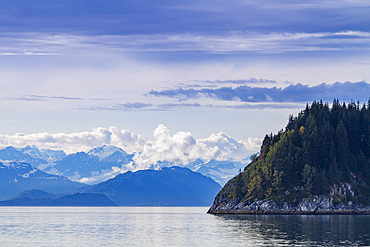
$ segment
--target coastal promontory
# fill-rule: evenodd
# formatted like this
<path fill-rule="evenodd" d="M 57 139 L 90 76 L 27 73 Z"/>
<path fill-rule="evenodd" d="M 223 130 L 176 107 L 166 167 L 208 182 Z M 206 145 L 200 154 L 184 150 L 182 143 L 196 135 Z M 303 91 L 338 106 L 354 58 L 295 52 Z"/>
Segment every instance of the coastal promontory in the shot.
<path fill-rule="evenodd" d="M 299 113 L 297 117 L 290 116 L 288 123 L 284 129 L 275 134 L 266 135 L 259 152 L 251 156 L 251 163 L 241 172 L 227 183 L 218 194 L 208 212 L 214 214 L 237 213 L 256 214 L 370 214 L 370 101 L 362 105 L 358 102 L 344 103 L 334 100 L 333 104 L 314 102 Z"/>

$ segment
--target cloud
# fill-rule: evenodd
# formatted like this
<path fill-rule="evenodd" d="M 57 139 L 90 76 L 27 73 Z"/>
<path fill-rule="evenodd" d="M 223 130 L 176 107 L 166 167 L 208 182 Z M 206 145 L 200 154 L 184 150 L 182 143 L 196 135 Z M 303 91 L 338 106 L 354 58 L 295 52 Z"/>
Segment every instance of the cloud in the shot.
<path fill-rule="evenodd" d="M 106 100 L 108 99 L 98 98 L 84 98 L 78 97 L 58 96 L 52 96 L 40 95 L 36 95 L 24 94 L 26 95 L 17 96 L 13 96 L 1 97 L 0 100 L 22 101 L 40 101 L 59 100 L 77 101 L 90 100 L 98 101 L 101 100 Z"/>
<path fill-rule="evenodd" d="M 212 104 L 208 105 L 208 107 L 213 108 L 223 108 L 239 110 L 256 109 L 262 110 L 263 109 L 292 109 L 303 108 L 305 104 L 306 103 L 298 104 L 296 103 L 298 102 L 290 103 L 283 103 L 267 102 L 263 102 L 261 103 L 247 103 L 231 105 L 216 105 Z"/>
<path fill-rule="evenodd" d="M 236 30 L 292 30 L 296 31 L 301 30 L 307 31 L 318 30 L 336 30 L 351 27 L 366 27 L 369 4 L 367 0 L 358 0 L 354 1 L 346 0 L 331 1 L 327 0 L 323 1 L 311 0 L 300 1 L 268 0 L 231 0 L 226 2 L 218 0 L 214 1 L 207 0 L 189 1 L 154 1 L 144 4 L 140 1 L 122 1 L 114 0 L 103 3 L 99 1 L 71 1 L 67 3 L 60 1 L 42 1 L 42 7 L 37 4 L 27 4 L 17 1 L 10 1 L 2 5 L 1 28 L 3 32 L 49 32 L 53 30 L 60 30 L 64 33 L 90 33 L 94 35 L 105 34 L 145 33 L 215 33 L 232 28 Z"/>
<path fill-rule="evenodd" d="M 218 147 L 221 151 L 221 156 L 220 160 L 236 159 L 238 160 L 245 159 L 246 157 L 245 152 L 249 154 L 254 152 L 260 148 L 261 139 L 257 138 L 249 138 L 245 141 L 242 140 L 238 141 L 232 138 L 225 133 L 221 132 L 217 134 L 213 134 L 209 137 L 205 139 L 201 139 L 200 142 L 210 147 Z M 226 157 L 222 157 L 223 154 Z"/>
<path fill-rule="evenodd" d="M 127 130 L 120 130 L 116 127 L 110 127 L 109 129 L 103 128 L 96 128 L 89 132 L 87 131 L 68 134 L 64 133 L 60 133 L 52 134 L 48 133 L 28 134 L 18 133 L 14 135 L 0 135 L 0 146 L 5 147 L 9 146 L 22 147 L 29 145 L 34 145 L 44 149 L 62 149 L 68 153 L 71 153 L 81 151 L 89 151 L 91 148 L 106 145 L 114 145 L 122 148 L 128 152 L 135 152 L 140 151 L 145 141 L 139 136 Z"/>
<path fill-rule="evenodd" d="M 198 82 L 203 82 L 209 84 L 240 84 L 238 85 L 247 84 L 264 83 L 278 83 L 274 80 L 262 79 L 252 78 L 248 78 L 250 79 L 228 80 L 218 80 L 212 81 L 208 80 L 204 81 L 200 81 Z"/>
<path fill-rule="evenodd" d="M 274 80 L 264 79 L 251 78 L 247 79 L 229 80 L 203 80 L 205 81 L 199 80 L 195 80 L 194 82 L 198 84 L 191 84 L 181 83 L 178 85 L 183 86 L 190 88 L 193 87 L 197 88 L 207 86 L 207 87 L 212 86 L 210 87 L 216 86 L 222 84 L 232 84 L 236 85 L 255 84 L 275 84 L 278 82 Z"/>
<path fill-rule="evenodd" d="M 89 151 L 90 149 L 104 145 L 113 145 L 121 148 L 129 153 L 135 153 L 134 158 L 135 164 L 128 164 L 123 167 L 117 168 L 94 175 L 95 179 L 99 179 L 112 174 L 117 174 L 128 170 L 147 169 L 161 161 L 166 161 L 175 163 L 185 165 L 198 159 L 207 160 L 215 159 L 218 160 L 242 160 L 258 150 L 261 140 L 257 138 L 249 138 L 245 141 L 242 140 L 238 141 L 223 133 L 213 134 L 209 137 L 204 139 L 197 139 L 190 133 L 181 131 L 171 135 L 169 129 L 161 123 L 154 131 L 152 140 L 144 140 L 138 135 L 126 130 L 120 130 L 116 127 L 104 128 L 96 128 L 89 132 L 88 131 L 69 134 L 62 133 L 52 134 L 47 133 L 6 135 L 0 135 L 0 146 L 4 148 L 8 146 L 21 147 L 29 145 L 35 145 L 40 148 L 45 149 L 62 149 L 68 153 L 73 153 L 81 151 Z M 75 179 L 87 179 L 79 177 Z"/>
<path fill-rule="evenodd" d="M 111 111 L 130 110 L 139 110 L 152 109 L 149 107 L 153 106 L 152 104 L 148 103 L 136 102 L 132 103 L 128 102 L 129 103 L 110 105 L 100 106 L 86 107 L 82 107 L 78 108 L 81 110 L 94 111 Z"/>
<path fill-rule="evenodd" d="M 369 97 L 370 85 L 369 83 L 363 81 L 354 83 L 348 82 L 343 83 L 337 82 L 333 84 L 328 84 L 324 83 L 314 86 L 304 85 L 299 83 L 294 85 L 292 84 L 284 88 L 272 87 L 274 88 L 260 87 L 240 86 L 235 88 L 229 87 L 225 87 L 214 89 L 181 89 L 183 88 L 158 91 L 152 90 L 147 94 L 150 95 L 160 97 L 167 97 L 181 99 L 179 100 L 196 99 L 202 97 L 207 97 L 219 100 L 228 101 L 257 102 L 304 102 L 316 100 L 332 101 L 335 98 L 345 101 L 354 100 L 367 101 Z"/>
<path fill-rule="evenodd" d="M 151 167 L 159 162 L 167 161 L 173 163 L 181 165 L 185 165 L 198 159 L 207 160 L 215 159 L 216 160 L 231 160 L 229 159 L 241 160 L 247 157 L 258 149 L 261 140 L 257 138 L 249 138 L 248 141 L 236 141 L 224 133 L 213 134 L 209 137 L 205 139 L 196 139 L 188 132 L 178 132 L 171 136 L 169 129 L 163 125 L 159 125 L 154 132 L 153 139 L 154 140 L 146 142 L 142 152 L 134 154 L 134 163 L 143 169 Z"/>
<path fill-rule="evenodd" d="M 120 104 L 109 106 L 108 105 L 102 106 L 95 106 L 91 107 L 79 108 L 79 110 L 88 111 L 128 111 L 128 110 L 132 111 L 136 110 L 141 111 L 171 111 L 181 109 L 197 108 L 230 109 L 240 110 L 255 109 L 297 109 L 297 107 L 304 107 L 305 104 L 297 105 L 297 103 L 264 102 L 247 102 L 249 103 L 237 104 L 231 104 L 227 105 L 225 104 L 211 104 L 189 103 L 176 103 L 156 104 L 136 103 L 139 104 L 144 104 L 140 107 L 125 107 Z"/>
<path fill-rule="evenodd" d="M 160 110 L 167 110 L 181 108 L 194 108 L 205 107 L 198 103 L 168 103 L 166 104 L 161 104 L 157 106 L 157 109 Z"/>
<path fill-rule="evenodd" d="M 70 34 L 58 35 L 50 35 L 42 33 L 32 33 L 10 34 L 0 40 L 0 54 L 5 55 L 35 55 L 39 54 L 46 55 L 64 54 L 68 53 L 72 54 L 79 50 L 110 50 L 116 52 L 144 52 L 155 53 L 159 52 L 178 53 L 188 53 L 229 54 L 250 53 L 277 54 L 297 52 L 328 51 L 360 51 L 369 50 L 370 32 L 349 30 L 350 31 L 322 32 L 309 32 L 305 33 L 293 32 L 245 32 L 241 31 L 227 32 L 222 32 L 222 34 L 193 34 L 189 33 L 177 34 L 168 33 L 166 34 L 151 34 L 107 35 L 74 35 Z"/>
<path fill-rule="evenodd" d="M 329 0 L 306 0 L 297 2 L 291 1 L 283 1 L 278 3 L 279 8 L 287 10 L 297 11 L 298 10 L 321 9 L 329 9 L 333 10 L 342 8 L 355 7 L 369 7 L 370 5 L 367 0 L 359 0 L 355 1 L 349 0 L 337 0 L 334 5 L 333 2 Z M 276 8 L 277 6 L 273 4 L 277 1 L 272 0 L 260 1 L 246 0 L 245 2 L 252 3 L 250 2 L 260 3 L 265 8 Z"/>
<path fill-rule="evenodd" d="M 35 95 L 23 95 L 26 97 L 38 99 L 53 99 L 70 100 L 83 100 L 83 98 L 74 97 L 58 96 L 51 96 Z"/>
<path fill-rule="evenodd" d="M 135 166 L 131 161 L 129 164 L 125 164 L 120 167 L 115 166 L 110 169 L 99 171 L 94 171 L 90 177 L 83 177 L 81 178 L 79 174 L 75 175 L 74 177 L 70 177 L 71 180 L 76 181 L 83 183 L 90 184 L 96 184 L 107 180 L 113 178 L 119 174 L 126 173 L 124 172 L 131 171 L 135 171 L 137 170 Z"/>
<path fill-rule="evenodd" d="M 228 80 L 194 80 L 190 82 L 192 83 L 185 83 L 183 82 L 178 84 L 177 86 L 181 88 L 206 88 L 204 87 L 211 88 L 215 88 L 221 85 L 235 85 L 256 84 L 275 84 L 278 82 L 274 80 L 264 79 L 250 78 L 248 79 Z"/>
<path fill-rule="evenodd" d="M 129 108 L 129 109 L 133 108 L 137 109 L 144 108 L 151 106 L 151 104 L 136 102 L 135 103 L 131 103 L 121 104 L 119 105 L 125 108 Z"/>

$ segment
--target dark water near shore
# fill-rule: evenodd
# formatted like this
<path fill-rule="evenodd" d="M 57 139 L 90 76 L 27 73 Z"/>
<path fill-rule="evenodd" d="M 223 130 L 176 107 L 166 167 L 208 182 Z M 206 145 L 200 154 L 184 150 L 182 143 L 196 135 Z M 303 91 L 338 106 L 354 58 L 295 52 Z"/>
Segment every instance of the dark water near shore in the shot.
<path fill-rule="evenodd" d="M 149 207 L 76 208 L 70 207 L 0 207 L 0 246 L 288 246 L 370 246 L 370 216 L 350 215 L 214 215 L 205 214 L 208 208 L 185 207 L 181 208 Z"/>

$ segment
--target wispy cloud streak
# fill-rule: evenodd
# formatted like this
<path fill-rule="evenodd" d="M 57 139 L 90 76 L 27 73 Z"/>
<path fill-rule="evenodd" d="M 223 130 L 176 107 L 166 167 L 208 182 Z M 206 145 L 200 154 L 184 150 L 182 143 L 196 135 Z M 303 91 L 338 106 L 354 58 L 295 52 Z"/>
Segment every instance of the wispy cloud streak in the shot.
<path fill-rule="evenodd" d="M 153 104 L 148 103 L 136 102 L 132 103 L 128 102 L 128 103 L 121 104 L 107 105 L 101 106 L 83 107 L 79 108 L 79 110 L 92 111 L 120 111 L 125 110 L 123 111 L 132 110 L 143 110 L 152 109 Z"/>
<path fill-rule="evenodd" d="M 0 97 L 0 100 L 20 101 L 44 101 L 57 100 L 76 101 L 83 101 L 87 100 L 91 101 L 97 101 L 106 100 L 108 99 L 100 98 L 87 98 L 75 97 L 61 96 L 57 96 L 37 95 L 32 95 L 24 94 L 26 95 L 14 96 Z"/>
<path fill-rule="evenodd" d="M 369 50 L 370 36 L 370 32 L 350 31 L 344 31 L 340 32 L 298 33 L 291 33 L 287 32 L 281 33 L 232 32 L 219 35 L 170 34 L 118 35 L 84 36 L 78 35 L 51 35 L 36 33 L 31 33 L 11 35 L 0 37 L 0 43 L 1 45 L 0 54 L 5 55 L 49 55 L 64 54 L 77 49 L 108 49 L 125 52 L 204 52 L 212 54 L 225 54 L 241 52 L 263 53 L 270 54 L 296 52 L 319 51 L 350 51 Z"/>
<path fill-rule="evenodd" d="M 271 83 L 273 84 L 278 83 L 274 80 L 264 79 L 250 78 L 248 79 L 229 80 L 213 80 L 215 81 L 209 80 L 202 81 L 200 80 L 194 82 L 197 82 L 207 84 L 216 84 L 214 85 L 221 84 L 233 84 L 237 85 L 252 84 L 266 84 Z"/>
<path fill-rule="evenodd" d="M 251 103 L 251 102 L 241 104 L 239 103 L 234 104 L 232 101 L 231 104 L 211 104 L 189 103 L 177 103 L 155 104 L 147 104 L 147 106 L 140 108 L 129 108 L 121 107 L 120 104 L 116 105 L 108 106 L 110 105 L 102 106 L 95 106 L 91 107 L 79 108 L 79 110 L 86 111 L 139 111 L 172 111 L 182 109 L 206 108 L 221 109 L 233 109 L 237 110 L 260 109 L 258 110 L 267 109 L 295 109 L 304 107 L 304 103 L 297 105 L 297 102 L 292 103 L 270 102 L 255 102 Z M 145 102 L 141 104 L 146 104 Z"/>
<path fill-rule="evenodd" d="M 338 82 L 333 84 L 329 84 L 323 83 L 315 86 L 301 85 L 303 84 L 290 85 L 284 88 L 272 87 L 274 88 L 260 87 L 240 86 L 235 88 L 229 87 L 225 87 L 214 89 L 184 89 L 180 88 L 176 89 L 157 91 L 153 90 L 148 93 L 148 95 L 159 97 L 168 97 L 182 100 L 195 99 L 202 97 L 207 97 L 219 100 L 228 101 L 257 102 L 303 102 L 321 99 L 323 100 L 330 101 L 336 98 L 343 100 L 358 100 L 365 101 L 368 99 L 370 90 L 370 84 L 366 82 L 358 82 L 354 83 L 348 82 L 342 83 Z"/>

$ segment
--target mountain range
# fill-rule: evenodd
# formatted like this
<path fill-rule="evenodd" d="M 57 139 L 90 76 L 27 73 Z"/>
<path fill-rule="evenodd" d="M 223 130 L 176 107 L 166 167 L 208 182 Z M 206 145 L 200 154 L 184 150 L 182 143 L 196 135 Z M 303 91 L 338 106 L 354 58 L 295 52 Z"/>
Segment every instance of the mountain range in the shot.
<path fill-rule="evenodd" d="M 14 161 L 10 162 L 2 161 L 0 164 L 0 186 L 2 189 L 0 193 L 0 199 L 2 200 L 10 197 L 22 192 L 26 190 L 35 189 L 44 190 L 53 193 L 64 193 L 72 191 L 80 188 L 86 185 L 80 183 L 71 181 L 67 178 L 56 175 L 49 174 L 31 166 L 30 164 L 22 162 L 18 162 Z"/>
<path fill-rule="evenodd" d="M 77 193 L 65 195 L 56 194 L 50 193 L 40 190 L 29 190 L 25 191 L 14 197 L 4 201 L 0 201 L 0 206 L 86 206 L 117 206 L 107 196 L 102 194 L 84 193 Z"/>
<path fill-rule="evenodd" d="M 88 152 L 80 152 L 68 154 L 61 150 L 40 150 L 35 146 L 28 146 L 24 148 L 15 148 L 10 146 L 0 150 L 0 160 L 9 161 L 15 161 L 27 163 L 43 172 L 50 174 L 63 176 L 73 181 L 88 184 L 96 184 L 112 178 L 117 175 L 133 169 L 137 171 L 134 159 L 135 153 L 129 154 L 120 148 L 113 146 L 103 146 L 92 149 Z M 211 178 L 221 185 L 223 185 L 230 179 L 237 174 L 239 170 L 245 168 L 245 163 L 232 161 L 219 161 L 213 160 L 205 161 L 199 159 L 191 163 L 179 166 L 190 168 L 189 169 L 202 174 Z M 160 161 L 152 166 L 158 168 L 165 167 L 170 167 L 178 164 L 166 161 Z"/>
<path fill-rule="evenodd" d="M 159 170 L 142 170 L 134 172 L 128 172 L 118 175 L 114 178 L 104 182 L 79 190 L 86 193 L 104 194 L 119 206 L 206 206 L 211 204 L 214 197 L 221 188 L 221 186 L 210 178 L 192 171 L 187 168 L 175 167 L 166 167 Z"/>
<path fill-rule="evenodd" d="M 60 176 L 47 174 L 25 163 L 15 162 L 2 162 L 0 168 L 0 186 L 8 189 L 0 191 L 0 206 L 117 206 L 209 206 L 217 192 L 221 189 L 220 185 L 210 178 L 194 172 L 187 168 L 175 167 L 163 168 L 159 170 L 142 170 L 134 172 L 129 171 L 99 184 L 89 186 L 74 182 Z"/>
<path fill-rule="evenodd" d="M 40 150 L 35 146 L 29 146 L 22 148 L 15 148 L 10 146 L 0 150 L 0 186 L 8 189 L 0 191 L 0 206 L 102 206 L 116 205 L 123 206 L 207 206 L 211 204 L 214 197 L 221 188 L 220 184 L 222 184 L 237 173 L 244 166 L 241 162 L 209 160 L 209 161 L 197 160 L 182 167 L 176 166 L 171 162 L 163 161 L 153 164 L 151 169 L 135 171 L 134 154 L 129 154 L 120 148 L 112 146 L 104 146 L 92 149 L 88 152 L 80 152 L 68 154 L 60 150 Z"/>

